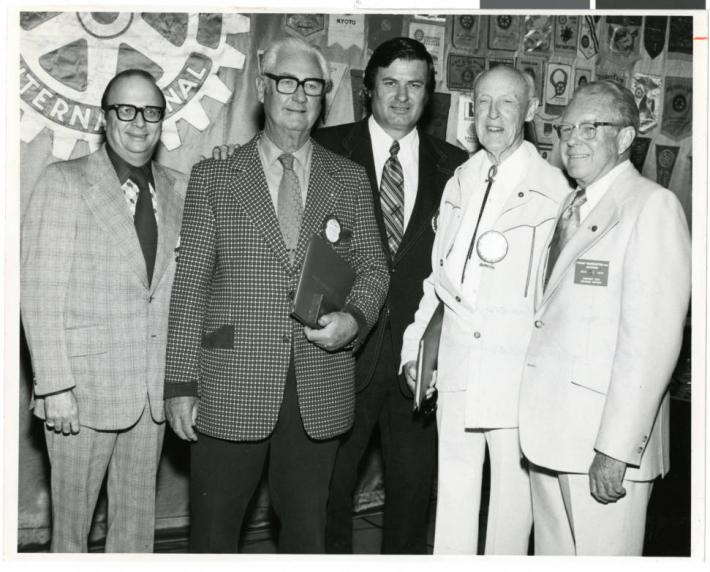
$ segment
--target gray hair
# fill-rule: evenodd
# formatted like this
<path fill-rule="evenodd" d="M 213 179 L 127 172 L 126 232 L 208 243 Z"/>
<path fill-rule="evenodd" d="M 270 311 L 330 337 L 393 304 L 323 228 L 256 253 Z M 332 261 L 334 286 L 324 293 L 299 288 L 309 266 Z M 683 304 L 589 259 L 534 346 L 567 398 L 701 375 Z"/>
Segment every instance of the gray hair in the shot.
<path fill-rule="evenodd" d="M 269 45 L 262 58 L 261 65 L 261 73 L 272 72 L 276 64 L 278 57 L 282 50 L 286 50 L 290 52 L 299 51 L 314 55 L 319 63 L 323 77 L 330 84 L 330 70 L 328 62 L 319 48 L 299 38 L 291 37 L 286 37 L 277 40 Z"/>
<path fill-rule="evenodd" d="M 617 120 L 624 126 L 631 126 L 638 134 L 640 122 L 639 111 L 633 95 L 630 90 L 618 83 L 610 80 L 599 80 L 580 87 L 574 92 L 574 97 L 580 96 L 603 96 L 609 99 L 610 103 L 609 107 L 615 115 Z"/>
<path fill-rule="evenodd" d="M 475 78 L 473 84 L 472 94 L 475 94 L 477 84 L 485 76 L 499 68 L 503 68 L 525 83 L 527 90 L 528 101 L 537 98 L 534 78 L 528 73 L 506 65 L 505 66 L 501 66 L 480 72 Z"/>

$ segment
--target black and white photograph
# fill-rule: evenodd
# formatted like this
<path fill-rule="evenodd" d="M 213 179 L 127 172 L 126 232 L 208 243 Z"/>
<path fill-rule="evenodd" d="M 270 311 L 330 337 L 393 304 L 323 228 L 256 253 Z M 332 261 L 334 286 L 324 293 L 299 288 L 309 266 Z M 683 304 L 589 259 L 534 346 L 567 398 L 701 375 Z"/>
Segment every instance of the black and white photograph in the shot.
<path fill-rule="evenodd" d="M 142 7 L 21 5 L 7 11 L 7 133 L 8 229 L 5 307 L 5 381 L 5 554 L 20 560 L 45 553 L 418 556 L 439 566 L 443 556 L 514 556 L 522 568 L 529 557 L 643 557 L 699 566 L 706 558 L 707 105 L 708 11 L 497 10 L 369 9 L 337 2 L 332 12 L 169 4 Z"/>

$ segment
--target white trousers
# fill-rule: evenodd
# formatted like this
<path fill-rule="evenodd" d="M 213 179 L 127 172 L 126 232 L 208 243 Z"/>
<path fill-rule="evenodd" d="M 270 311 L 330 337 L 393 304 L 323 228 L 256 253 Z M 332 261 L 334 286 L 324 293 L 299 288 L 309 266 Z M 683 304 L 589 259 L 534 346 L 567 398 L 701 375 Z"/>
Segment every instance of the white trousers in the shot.
<path fill-rule="evenodd" d="M 437 420 L 439 444 L 438 465 L 438 484 L 434 554 L 477 554 L 478 530 L 483 468 L 486 446 L 489 451 L 491 470 L 491 488 L 486 531 L 485 554 L 527 555 L 532 520 L 532 512 L 528 471 L 521 454 L 517 428 L 481 430 L 466 430 L 464 426 L 465 401 L 463 392 L 440 392 L 438 398 Z"/>
<path fill-rule="evenodd" d="M 535 555 L 579 555 L 638 556 L 642 554 L 645 529 L 646 511 L 652 488 L 652 482 L 622 481 L 627 494 L 614 503 L 602 504 L 591 497 L 588 474 L 556 473 L 531 464 L 530 471 L 534 521 Z"/>

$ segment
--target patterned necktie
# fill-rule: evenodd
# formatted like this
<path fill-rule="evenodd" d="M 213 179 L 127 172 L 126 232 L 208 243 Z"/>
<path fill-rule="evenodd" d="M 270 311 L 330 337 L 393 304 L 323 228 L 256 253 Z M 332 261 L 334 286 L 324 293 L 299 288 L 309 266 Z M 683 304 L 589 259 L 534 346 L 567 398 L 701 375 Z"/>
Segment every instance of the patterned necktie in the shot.
<path fill-rule="evenodd" d="M 300 185 L 296 174 L 293 168 L 294 156 L 290 154 L 282 154 L 278 158 L 283 167 L 283 172 L 278 191 L 277 208 L 277 214 L 285 245 L 289 253 L 290 263 L 294 262 L 303 214 L 303 206 Z"/>
<path fill-rule="evenodd" d="M 394 256 L 401 242 L 404 230 L 404 183 L 402 167 L 397 157 L 400 147 L 399 142 L 394 140 L 390 148 L 390 156 L 384 164 L 381 180 L 380 193 L 383 216 L 388 238 L 388 243 L 391 254 Z"/>
<path fill-rule="evenodd" d="M 139 190 L 134 217 L 134 224 L 145 261 L 149 286 L 151 284 L 155 261 L 157 248 L 158 230 L 150 190 L 146 181 L 142 180 L 134 183 Z"/>
<path fill-rule="evenodd" d="M 587 202 L 585 189 L 578 189 L 575 194 L 571 204 L 567 207 L 558 220 L 550 246 L 547 263 L 545 281 L 544 285 L 546 287 L 555 264 L 563 248 L 576 231 L 580 225 L 580 207 Z"/>

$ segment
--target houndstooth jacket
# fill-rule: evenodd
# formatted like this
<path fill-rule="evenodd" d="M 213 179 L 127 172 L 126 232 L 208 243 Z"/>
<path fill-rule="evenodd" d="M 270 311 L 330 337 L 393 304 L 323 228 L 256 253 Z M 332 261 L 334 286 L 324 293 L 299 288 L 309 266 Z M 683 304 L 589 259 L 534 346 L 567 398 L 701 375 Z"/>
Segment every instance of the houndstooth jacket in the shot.
<path fill-rule="evenodd" d="M 252 441 L 267 438 L 276 424 L 292 351 L 294 357 L 299 405 L 306 433 L 314 439 L 328 439 L 344 432 L 351 426 L 354 412 L 354 360 L 352 347 L 330 353 L 308 342 L 299 323 L 289 316 L 293 295 L 309 237 L 322 231 L 325 221 L 336 216 L 343 229 L 340 241 L 334 247 L 355 269 L 356 279 L 345 306 L 359 324 L 356 346 L 363 341 L 375 323 L 386 296 L 389 276 L 373 212 L 372 195 L 364 168 L 333 153 L 314 142 L 308 191 L 295 261 L 291 266 L 257 150 L 257 136 L 241 148 L 227 161 L 206 160 L 193 167 L 187 193 L 175 283 L 170 307 L 165 396 L 198 395 L 197 430 L 213 437 L 238 441 Z"/>
<path fill-rule="evenodd" d="M 153 420 L 164 421 L 163 386 L 169 300 L 175 268 L 174 251 L 178 237 L 187 177 L 176 171 L 152 163 L 158 209 L 158 243 L 153 278 L 149 285 L 143 256 L 131 215 L 114 168 L 103 148 L 83 158 L 48 165 L 35 188 L 22 223 L 21 286 L 21 314 L 33 364 L 35 404 L 45 395 L 73 388 L 77 400 L 81 425 L 100 430 L 118 430 L 128 428 L 136 422 L 146 406 L 146 395 Z M 36 415 L 43 416 L 44 407 L 35 407 Z"/>

